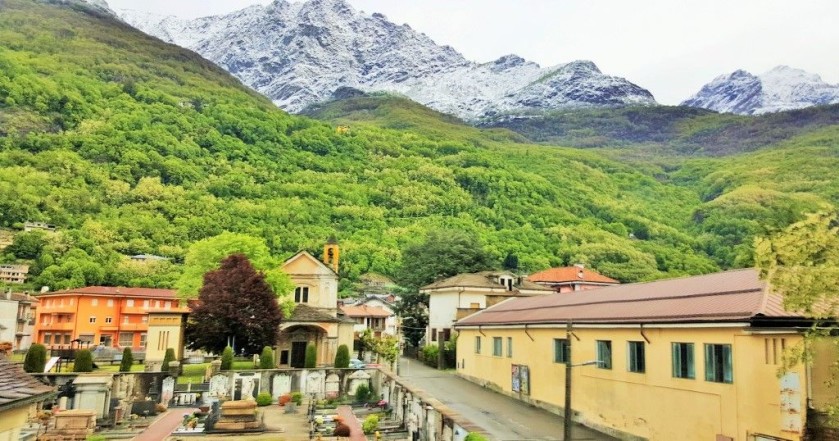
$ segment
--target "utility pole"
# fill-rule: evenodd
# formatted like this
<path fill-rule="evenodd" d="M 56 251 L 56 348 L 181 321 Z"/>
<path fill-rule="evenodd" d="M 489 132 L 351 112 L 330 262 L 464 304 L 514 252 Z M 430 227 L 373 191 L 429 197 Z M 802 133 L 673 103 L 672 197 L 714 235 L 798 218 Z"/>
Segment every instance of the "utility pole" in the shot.
<path fill-rule="evenodd" d="M 565 382 L 564 425 L 563 429 L 564 433 L 563 437 L 563 441 L 570 441 L 571 439 L 572 416 L 571 403 L 572 379 L 572 324 L 570 319 L 566 326 L 566 333 L 567 349 L 565 373 Z"/>

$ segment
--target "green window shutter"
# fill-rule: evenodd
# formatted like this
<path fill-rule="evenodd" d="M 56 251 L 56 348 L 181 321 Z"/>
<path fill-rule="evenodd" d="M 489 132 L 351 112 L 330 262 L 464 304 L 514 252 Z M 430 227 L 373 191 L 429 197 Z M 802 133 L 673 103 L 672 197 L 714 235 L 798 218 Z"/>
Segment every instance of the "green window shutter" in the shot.
<path fill-rule="evenodd" d="M 694 343 L 690 343 L 686 344 L 687 352 L 688 374 L 688 378 L 693 379 L 695 378 L 695 371 L 694 348 Z"/>
<path fill-rule="evenodd" d="M 715 376 L 714 349 L 714 346 L 710 344 L 705 344 L 705 381 L 716 381 Z"/>
<path fill-rule="evenodd" d="M 680 377 L 681 368 L 680 364 L 679 347 L 677 343 L 671 343 L 672 372 L 672 377 Z"/>
<path fill-rule="evenodd" d="M 731 345 L 723 345 L 723 368 L 724 376 L 723 381 L 727 383 L 733 383 L 733 364 L 732 349 Z"/>

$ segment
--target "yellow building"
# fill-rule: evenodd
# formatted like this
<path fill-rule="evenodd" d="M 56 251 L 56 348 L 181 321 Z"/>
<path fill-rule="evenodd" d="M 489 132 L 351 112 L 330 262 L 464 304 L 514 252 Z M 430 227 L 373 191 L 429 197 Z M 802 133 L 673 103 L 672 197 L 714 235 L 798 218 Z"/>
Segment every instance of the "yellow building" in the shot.
<path fill-rule="evenodd" d="M 753 269 L 662 281 L 608 287 L 587 292 L 512 299 L 458 321 L 457 369 L 460 376 L 557 413 L 563 413 L 566 363 L 572 364 L 572 405 L 575 420 L 623 439 L 674 440 L 801 440 L 807 421 L 808 406 L 817 408 L 836 397 L 835 391 L 826 387 L 830 357 L 817 357 L 812 369 L 799 364 L 781 373 L 784 353 L 802 346 L 802 332 L 812 321 L 783 310 L 780 297 L 768 291 Z"/>
<path fill-rule="evenodd" d="M 353 331 L 354 321 L 346 319 L 339 312 L 337 303 L 338 281 L 339 247 L 333 238 L 324 246 L 323 261 L 319 260 L 306 251 L 299 252 L 284 262 L 282 269 L 291 279 L 295 287 L 291 296 L 296 304 L 293 314 L 282 322 L 277 347 L 279 367 L 304 368 L 306 347 L 310 344 L 316 345 L 318 366 L 333 364 L 339 345 L 346 345 L 351 349 L 353 345 Z"/>
<path fill-rule="evenodd" d="M 23 439 L 21 431 L 43 401 L 52 399 L 55 395 L 54 389 L 41 383 L 25 372 L 17 365 L 0 356 L 0 441 L 13 441 Z"/>
<path fill-rule="evenodd" d="M 184 356 L 184 345 L 185 327 L 189 310 L 186 308 L 176 308 L 178 309 L 167 311 L 154 311 L 148 313 L 148 337 L 145 349 L 145 358 L 146 362 L 163 362 L 167 349 L 172 348 L 175 352 L 175 360 L 181 360 Z"/>

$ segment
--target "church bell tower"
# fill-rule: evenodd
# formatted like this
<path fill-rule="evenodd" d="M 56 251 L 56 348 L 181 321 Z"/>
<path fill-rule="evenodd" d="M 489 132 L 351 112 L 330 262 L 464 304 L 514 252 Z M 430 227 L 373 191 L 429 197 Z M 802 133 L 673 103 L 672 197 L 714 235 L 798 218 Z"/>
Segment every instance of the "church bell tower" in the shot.
<path fill-rule="evenodd" d="M 336 239 L 334 235 L 331 235 L 324 247 L 324 250 L 322 259 L 324 263 L 331 268 L 338 274 L 340 252 L 338 244 Z"/>

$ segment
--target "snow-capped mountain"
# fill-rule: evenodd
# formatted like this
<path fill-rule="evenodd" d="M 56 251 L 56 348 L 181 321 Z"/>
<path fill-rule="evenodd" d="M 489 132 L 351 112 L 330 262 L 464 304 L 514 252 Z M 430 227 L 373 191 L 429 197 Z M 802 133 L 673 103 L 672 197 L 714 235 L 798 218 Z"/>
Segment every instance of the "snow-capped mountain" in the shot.
<path fill-rule="evenodd" d="M 492 62 L 480 64 L 468 60 L 451 47 L 438 45 L 428 37 L 407 25 L 395 25 L 380 14 L 367 15 L 356 11 L 343 0 L 311 0 L 301 3 L 277 0 L 265 6 L 257 5 L 225 15 L 188 20 L 127 10 L 117 11 L 123 20 L 148 34 L 195 51 L 229 71 L 243 82 L 269 97 L 279 106 L 295 113 L 308 105 L 327 100 L 338 87 L 350 87 L 366 91 L 387 91 L 399 93 L 437 110 L 473 120 L 489 115 L 538 109 L 589 106 L 614 106 L 630 104 L 656 104 L 650 92 L 623 79 L 602 74 L 592 62 L 581 61 L 545 68 L 514 55 L 504 56 Z"/>
<path fill-rule="evenodd" d="M 825 82 L 816 74 L 785 66 L 778 66 L 763 74 L 756 76 L 740 69 L 728 75 L 719 76 L 705 86 L 695 95 L 681 104 L 687 106 L 704 108 L 720 112 L 753 115 L 803 108 L 813 106 L 839 103 L 839 85 L 832 85 Z"/>

